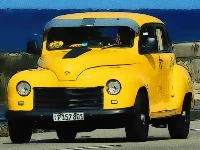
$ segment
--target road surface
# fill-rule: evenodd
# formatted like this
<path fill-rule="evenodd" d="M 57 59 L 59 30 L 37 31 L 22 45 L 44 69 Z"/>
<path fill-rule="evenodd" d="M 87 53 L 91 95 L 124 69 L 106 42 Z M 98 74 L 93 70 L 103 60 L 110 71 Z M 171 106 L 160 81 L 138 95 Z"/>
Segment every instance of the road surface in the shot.
<path fill-rule="evenodd" d="M 12 144 L 9 137 L 0 137 L 0 150 L 88 150 L 94 149 L 97 150 L 146 150 L 144 149 L 151 150 L 161 150 L 159 149 L 166 150 L 175 150 L 179 149 L 184 150 L 200 150 L 200 121 L 192 121 L 191 126 L 190 135 L 188 139 L 180 140 L 174 139 L 170 139 L 169 134 L 167 128 L 162 129 L 154 128 L 150 127 L 148 142 L 127 142 L 125 138 L 125 133 L 124 129 L 104 130 L 96 130 L 92 132 L 85 132 L 77 134 L 76 140 L 72 143 L 59 143 L 55 132 L 41 133 L 37 133 L 33 134 L 31 142 L 27 144 Z"/>

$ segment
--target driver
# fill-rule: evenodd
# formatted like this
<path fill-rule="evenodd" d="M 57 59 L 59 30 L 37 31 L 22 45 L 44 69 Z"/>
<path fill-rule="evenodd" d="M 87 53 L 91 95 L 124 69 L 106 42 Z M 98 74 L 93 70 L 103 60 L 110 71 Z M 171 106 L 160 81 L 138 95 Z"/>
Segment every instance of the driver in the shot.
<path fill-rule="evenodd" d="M 119 27 L 118 30 L 117 36 L 116 43 L 122 45 L 122 46 L 126 46 L 130 47 L 132 43 L 132 40 L 134 36 L 134 33 L 130 28 L 126 27 Z"/>

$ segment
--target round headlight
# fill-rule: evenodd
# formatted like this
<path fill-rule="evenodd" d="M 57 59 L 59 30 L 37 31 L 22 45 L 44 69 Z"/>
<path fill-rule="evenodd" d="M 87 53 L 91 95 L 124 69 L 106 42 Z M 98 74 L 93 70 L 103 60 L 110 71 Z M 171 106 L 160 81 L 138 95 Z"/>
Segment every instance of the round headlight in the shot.
<path fill-rule="evenodd" d="M 107 90 L 108 94 L 113 95 L 115 95 L 119 93 L 121 89 L 121 85 L 120 82 L 114 79 L 110 80 L 109 80 L 106 85 L 107 86 Z"/>
<path fill-rule="evenodd" d="M 18 83 L 16 88 L 19 95 L 22 96 L 28 96 L 29 95 L 31 91 L 31 87 L 29 83 L 25 81 L 22 81 Z"/>

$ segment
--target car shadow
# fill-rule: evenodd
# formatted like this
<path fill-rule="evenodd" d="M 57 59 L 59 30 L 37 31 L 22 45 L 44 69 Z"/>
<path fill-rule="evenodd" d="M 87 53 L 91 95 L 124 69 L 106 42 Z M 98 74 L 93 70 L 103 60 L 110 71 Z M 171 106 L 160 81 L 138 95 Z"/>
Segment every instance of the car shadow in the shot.
<path fill-rule="evenodd" d="M 129 142 L 125 137 L 119 138 L 93 138 L 89 136 L 82 136 L 79 138 L 77 138 L 72 142 L 69 143 L 129 143 Z M 33 139 L 29 142 L 32 143 L 60 143 L 58 139 L 47 139 L 37 140 Z M 169 140 L 172 138 L 168 137 L 155 137 L 152 136 L 148 137 L 147 143 L 149 141 L 154 141 Z M 6 144 L 13 144 L 11 143 L 3 143 Z M 137 142 L 135 143 L 139 143 L 141 142 Z"/>

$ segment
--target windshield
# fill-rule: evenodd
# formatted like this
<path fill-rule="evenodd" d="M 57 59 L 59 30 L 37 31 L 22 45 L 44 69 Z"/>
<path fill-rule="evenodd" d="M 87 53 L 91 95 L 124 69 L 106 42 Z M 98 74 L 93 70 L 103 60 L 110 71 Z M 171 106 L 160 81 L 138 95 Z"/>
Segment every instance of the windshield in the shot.
<path fill-rule="evenodd" d="M 131 28 L 127 27 L 112 27 L 108 26 L 110 27 L 55 27 L 50 29 L 47 36 L 47 49 L 50 50 L 60 50 L 67 49 L 75 47 L 82 47 L 101 48 L 107 46 L 127 47 L 132 47 L 135 35 L 135 33 Z"/>

